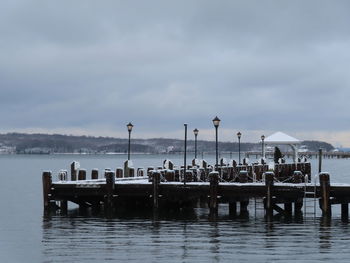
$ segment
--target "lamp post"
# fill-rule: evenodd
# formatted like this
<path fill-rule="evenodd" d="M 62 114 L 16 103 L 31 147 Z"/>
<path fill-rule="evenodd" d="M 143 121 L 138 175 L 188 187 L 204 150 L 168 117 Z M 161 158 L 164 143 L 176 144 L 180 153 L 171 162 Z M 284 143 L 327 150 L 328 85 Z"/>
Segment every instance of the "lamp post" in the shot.
<path fill-rule="evenodd" d="M 265 153 L 264 144 L 265 136 L 263 135 L 261 136 L 262 146 L 262 158 L 265 158 Z"/>
<path fill-rule="evenodd" d="M 240 146 L 241 132 L 239 132 L 237 133 L 238 141 L 239 155 L 239 165 L 241 165 L 241 157 L 240 150 Z"/>
<path fill-rule="evenodd" d="M 197 159 L 197 138 L 199 131 L 196 127 L 193 131 L 195 136 L 195 159 Z"/>
<path fill-rule="evenodd" d="M 220 122 L 220 120 L 217 116 L 212 120 L 215 128 L 216 138 L 216 169 L 215 169 L 217 172 L 218 168 L 218 129 Z"/>
<path fill-rule="evenodd" d="M 187 146 L 187 124 L 184 124 L 185 129 L 185 133 L 184 148 L 184 174 L 183 172 L 184 176 L 184 185 L 186 185 L 186 166 L 187 166 L 186 162 Z"/>
<path fill-rule="evenodd" d="M 131 133 L 133 126 L 131 122 L 130 121 L 127 125 L 128 133 L 129 133 L 128 144 L 128 160 L 130 160 L 130 145 L 131 137 Z"/>

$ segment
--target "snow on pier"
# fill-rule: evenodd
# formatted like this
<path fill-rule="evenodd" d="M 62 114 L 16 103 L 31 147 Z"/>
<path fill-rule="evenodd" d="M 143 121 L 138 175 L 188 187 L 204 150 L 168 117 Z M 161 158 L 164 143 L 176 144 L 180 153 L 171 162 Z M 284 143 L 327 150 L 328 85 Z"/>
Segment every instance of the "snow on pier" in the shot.
<path fill-rule="evenodd" d="M 96 209 L 102 206 L 106 211 L 113 212 L 122 207 L 134 207 L 140 205 L 145 208 L 158 210 L 177 207 L 190 206 L 194 207 L 199 201 L 207 203 L 211 215 L 217 213 L 220 203 L 229 203 L 230 214 L 236 214 L 238 202 L 241 212 L 246 211 L 250 198 L 263 198 L 266 215 L 271 216 L 276 212 L 287 215 L 292 213 L 293 204 L 295 213 L 300 212 L 303 206 L 303 201 L 308 198 L 318 199 L 323 214 L 330 215 L 332 204 L 341 204 L 343 216 L 347 216 L 350 199 L 350 184 L 330 184 L 329 173 L 320 173 L 318 182 L 311 182 L 311 163 L 280 164 L 275 166 L 275 170 L 271 172 L 266 164 L 236 165 L 221 165 L 215 170 L 209 165 L 200 167 L 196 164 L 185 168 L 181 167 L 177 168 L 169 162 L 164 162 L 168 167 L 151 168 L 143 170 L 126 167 L 127 173 L 119 168 L 114 171 L 107 169 L 99 176 L 97 169 L 91 170 L 91 179 L 86 179 L 86 169 L 80 169 L 79 165 L 72 162 L 70 180 L 68 180 L 68 173 L 64 170 L 60 171 L 58 181 L 52 182 L 52 172 L 43 172 L 43 181 L 44 208 L 46 211 L 53 207 L 57 209 L 66 210 L 70 201 L 82 207 L 91 207 Z"/>

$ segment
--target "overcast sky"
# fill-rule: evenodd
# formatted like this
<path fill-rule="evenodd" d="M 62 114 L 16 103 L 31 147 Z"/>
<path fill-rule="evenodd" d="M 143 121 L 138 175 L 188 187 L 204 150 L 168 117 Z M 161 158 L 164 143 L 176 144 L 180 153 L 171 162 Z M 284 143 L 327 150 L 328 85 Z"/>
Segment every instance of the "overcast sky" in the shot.
<path fill-rule="evenodd" d="M 193 128 L 199 128 L 199 139 L 214 139 L 212 120 L 216 115 L 222 120 L 220 127 L 220 139 L 224 141 L 236 140 L 237 130 L 242 132 L 242 141 L 258 141 L 261 134 L 268 135 L 276 131 L 282 131 L 302 139 L 321 139 L 337 145 L 350 146 L 350 122 L 349 118 L 350 80 L 350 1 L 282 1 L 278 0 L 272 1 L 203 1 L 164 1 L 86 1 L 19 1 L 2 1 L 0 12 L 0 132 L 23 131 L 127 137 L 126 125 L 130 120 L 134 125 L 133 136 L 139 138 L 162 137 L 183 137 L 183 123 L 188 123 L 191 137 Z"/>

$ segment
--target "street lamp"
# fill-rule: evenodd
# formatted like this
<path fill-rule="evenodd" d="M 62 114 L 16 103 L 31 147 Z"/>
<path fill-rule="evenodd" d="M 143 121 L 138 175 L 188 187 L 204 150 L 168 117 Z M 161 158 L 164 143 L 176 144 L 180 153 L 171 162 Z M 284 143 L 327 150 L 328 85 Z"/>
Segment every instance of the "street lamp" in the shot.
<path fill-rule="evenodd" d="M 199 131 L 196 127 L 193 131 L 195 136 L 195 159 L 197 159 L 197 138 Z"/>
<path fill-rule="evenodd" d="M 241 132 L 238 132 L 237 134 L 238 140 L 239 154 L 239 165 L 241 165 L 241 159 L 240 150 L 240 146 Z"/>
<path fill-rule="evenodd" d="M 264 144 L 265 136 L 263 135 L 261 136 L 262 146 L 262 158 L 265 158 L 265 153 Z"/>
<path fill-rule="evenodd" d="M 186 185 L 186 166 L 187 166 L 186 162 L 188 161 L 186 159 L 187 155 L 186 157 L 187 151 L 187 124 L 184 124 L 185 129 L 185 133 L 184 148 L 184 173 L 183 171 L 184 179 L 184 185 Z"/>
<path fill-rule="evenodd" d="M 218 129 L 220 122 L 220 120 L 217 116 L 212 120 L 215 128 L 216 136 L 216 170 L 218 170 Z"/>
<path fill-rule="evenodd" d="M 133 126 L 131 122 L 130 121 L 127 125 L 127 129 L 129 134 L 128 145 L 128 160 L 130 160 L 130 145 L 131 133 Z"/>

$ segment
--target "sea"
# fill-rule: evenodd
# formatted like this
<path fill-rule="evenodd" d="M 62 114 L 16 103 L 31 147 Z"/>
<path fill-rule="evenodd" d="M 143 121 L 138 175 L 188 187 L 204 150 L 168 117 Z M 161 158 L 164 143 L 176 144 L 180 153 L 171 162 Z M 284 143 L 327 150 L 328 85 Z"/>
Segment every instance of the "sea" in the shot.
<path fill-rule="evenodd" d="M 101 172 L 106 168 L 114 169 L 122 166 L 127 155 L 84 155 L 65 154 L 60 155 L 0 155 L 0 262 L 8 263 L 15 262 L 116 262 L 210 262 L 350 262 L 350 230 L 349 223 L 341 218 L 339 206 L 334 206 L 331 219 L 322 217 L 317 201 L 311 200 L 305 203 L 302 214 L 288 218 L 278 217 L 266 221 L 260 200 L 251 199 L 248 207 L 249 213 L 232 218 L 228 217 L 228 205 L 220 204 L 218 217 L 214 219 L 208 216 L 208 208 L 198 208 L 173 214 L 160 214 L 156 216 L 149 212 L 133 211 L 107 218 L 102 214 L 93 214 L 81 211 L 75 206 L 69 206 L 68 214 L 64 215 L 58 213 L 45 216 L 43 212 L 42 175 L 43 170 L 52 170 L 54 182 L 60 169 L 69 169 L 71 161 L 79 161 L 81 167 L 90 170 L 97 167 Z M 331 183 L 350 183 L 350 159 L 324 159 L 322 169 L 329 172 L 331 176 Z M 148 155 L 136 154 L 131 156 L 135 167 L 161 166 L 164 159 L 169 159 L 180 166 L 183 162 L 183 155 Z M 318 163 L 317 159 L 311 159 L 313 178 L 317 172 Z M 204 156 L 209 162 L 213 162 L 214 156 Z"/>

